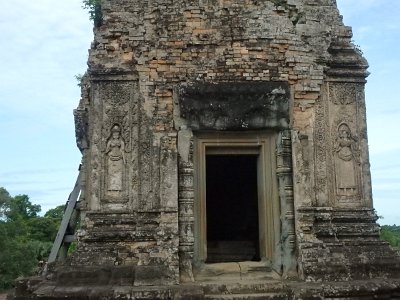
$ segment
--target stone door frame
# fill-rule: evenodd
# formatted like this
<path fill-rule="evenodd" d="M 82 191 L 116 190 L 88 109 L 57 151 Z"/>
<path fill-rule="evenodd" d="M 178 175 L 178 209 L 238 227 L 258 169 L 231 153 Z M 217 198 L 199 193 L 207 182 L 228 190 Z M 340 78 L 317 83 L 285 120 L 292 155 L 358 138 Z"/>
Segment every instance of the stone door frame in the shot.
<path fill-rule="evenodd" d="M 189 82 L 178 85 L 174 97 L 174 123 L 178 137 L 178 190 L 180 278 L 182 282 L 194 281 L 193 271 L 205 265 L 204 237 L 205 227 L 201 227 L 199 220 L 204 219 L 204 210 L 198 204 L 198 155 L 204 156 L 205 151 L 200 147 L 214 147 L 214 143 L 206 138 L 225 140 L 228 145 L 235 147 L 241 143 L 247 144 L 248 149 L 256 147 L 263 156 L 263 165 L 270 164 L 264 171 L 274 183 L 271 191 L 263 191 L 264 195 L 271 194 L 274 201 L 261 200 L 263 215 L 260 236 L 268 235 L 274 237 L 267 241 L 263 241 L 260 253 L 264 258 L 263 263 L 284 277 L 297 277 L 297 269 L 295 224 L 294 216 L 292 149 L 292 132 L 290 128 L 290 90 L 287 82 L 221 82 L 217 83 Z M 266 175 L 257 177 L 267 179 Z M 260 199 L 268 199 L 263 195 Z"/>
<path fill-rule="evenodd" d="M 235 149 L 239 145 L 246 147 L 248 151 L 258 150 L 263 156 L 264 166 L 263 170 L 274 183 L 272 194 L 273 201 L 267 204 L 266 200 L 261 200 L 266 206 L 262 209 L 266 212 L 262 220 L 264 233 L 270 234 L 274 237 L 265 243 L 261 255 L 265 254 L 265 259 L 260 262 L 264 270 L 269 269 L 284 277 L 297 277 L 296 240 L 295 231 L 293 187 L 292 147 L 290 130 L 269 130 L 233 132 L 223 131 L 201 132 L 184 129 L 178 132 L 178 143 L 183 148 L 188 150 L 187 154 L 179 156 L 178 180 L 179 184 L 179 242 L 180 274 L 181 282 L 194 281 L 197 271 L 206 268 L 204 250 L 204 236 L 205 228 L 200 230 L 201 211 L 199 204 L 197 192 L 199 187 L 198 155 L 205 155 L 204 148 L 211 147 L 218 149 L 218 142 L 229 148 Z M 265 166 L 268 162 L 271 165 Z"/>
<path fill-rule="evenodd" d="M 274 172 L 276 164 L 275 152 L 276 146 L 276 133 L 269 131 L 263 131 L 261 132 L 228 132 L 196 133 L 194 139 L 194 189 L 195 193 L 194 254 L 194 259 L 197 264 L 204 264 L 207 258 L 207 239 L 206 208 L 206 174 L 205 159 L 207 154 L 236 154 L 241 155 L 250 154 L 257 155 L 257 172 L 259 231 L 259 246 L 261 261 L 268 264 L 272 263 L 274 255 L 274 246 L 279 238 L 280 227 L 279 220 L 280 215 L 276 172 Z"/>

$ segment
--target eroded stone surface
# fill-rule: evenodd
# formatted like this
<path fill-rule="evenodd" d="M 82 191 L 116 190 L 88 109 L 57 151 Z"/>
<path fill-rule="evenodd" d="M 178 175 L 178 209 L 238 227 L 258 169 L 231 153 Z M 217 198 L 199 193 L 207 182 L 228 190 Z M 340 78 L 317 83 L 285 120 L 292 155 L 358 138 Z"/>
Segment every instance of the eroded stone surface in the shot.
<path fill-rule="evenodd" d="M 397 299 L 399 291 L 400 257 L 385 243 L 380 241 L 376 215 L 373 209 L 367 138 L 364 87 L 368 64 L 351 42 L 352 30 L 344 25 L 334 0 L 194 1 L 157 0 L 153 1 L 103 0 L 102 5 L 103 21 L 101 27 L 95 28 L 95 37 L 90 50 L 89 68 L 83 82 L 82 98 L 75 113 L 77 145 L 83 154 L 81 208 L 81 226 L 77 251 L 65 262 L 53 265 L 46 280 L 27 288 L 32 282 L 21 281 L 15 299 L 45 299 L 57 299 L 61 297 L 68 299 L 205 299 L 246 299 L 248 292 L 254 294 L 252 299 L 293 299 L 358 298 Z M 247 267 L 245 279 L 260 278 L 260 272 L 279 274 L 279 285 L 268 279 L 254 285 L 238 283 L 218 283 L 213 287 L 200 284 L 195 275 L 207 262 L 199 256 L 199 233 L 203 218 L 198 212 L 202 197 L 199 189 L 199 152 L 197 139 L 203 132 L 232 133 L 268 134 L 272 142 L 268 151 L 275 154 L 266 167 L 273 192 L 267 195 L 272 208 L 263 220 L 271 220 L 266 231 L 277 237 L 261 261 L 267 266 L 265 271 Z M 227 268 L 224 272 L 240 278 L 241 271 L 230 272 Z M 229 217 L 229 206 L 221 212 L 221 217 Z M 259 241 L 272 238 L 263 235 Z"/>

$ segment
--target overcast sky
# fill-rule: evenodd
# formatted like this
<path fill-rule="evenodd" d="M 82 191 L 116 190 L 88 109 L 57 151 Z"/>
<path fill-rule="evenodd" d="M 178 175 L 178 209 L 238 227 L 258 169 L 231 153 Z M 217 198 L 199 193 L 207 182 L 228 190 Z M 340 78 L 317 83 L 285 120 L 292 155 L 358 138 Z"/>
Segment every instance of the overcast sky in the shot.
<path fill-rule="evenodd" d="M 27 194 L 33 203 L 41 205 L 43 212 L 65 202 L 74 184 L 81 156 L 75 145 L 74 126 L 72 110 L 77 106 L 81 94 L 73 75 L 85 73 L 86 68 L 87 50 L 93 37 L 91 23 L 88 19 L 88 13 L 81 8 L 81 0 L 56 1 L 52 0 L 15 0 L 3 1 L 0 13 L 0 31 L 3 35 L 0 50 L 0 133 L 0 185 L 6 188 L 12 195 Z M 400 120 L 400 108 L 399 93 L 396 89 L 400 81 L 400 63 L 398 55 L 400 39 L 400 1 L 382 0 L 337 0 L 346 25 L 353 27 L 354 40 L 361 48 L 370 65 L 366 94 L 371 165 L 373 183 L 374 205 L 382 219 L 381 224 L 400 224 L 400 132 L 398 124 Z"/>

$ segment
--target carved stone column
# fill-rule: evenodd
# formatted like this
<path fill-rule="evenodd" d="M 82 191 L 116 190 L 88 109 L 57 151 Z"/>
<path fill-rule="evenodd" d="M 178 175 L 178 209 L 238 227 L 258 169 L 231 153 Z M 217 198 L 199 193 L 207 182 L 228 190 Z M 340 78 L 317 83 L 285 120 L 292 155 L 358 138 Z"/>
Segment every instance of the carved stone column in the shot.
<path fill-rule="evenodd" d="M 194 250 L 194 191 L 193 162 L 185 162 L 181 160 L 179 162 L 179 237 L 180 241 L 179 244 L 180 266 L 180 280 L 183 282 L 194 281 L 192 266 Z"/>
<path fill-rule="evenodd" d="M 281 213 L 281 249 L 283 273 L 285 277 L 295 277 L 297 274 L 297 261 L 295 253 L 296 245 L 295 225 L 294 214 L 293 182 L 292 175 L 293 177 L 292 160 L 292 151 L 291 134 L 290 130 L 281 131 L 278 137 L 277 150 L 277 167 L 276 172 L 278 179 L 279 194 Z"/>

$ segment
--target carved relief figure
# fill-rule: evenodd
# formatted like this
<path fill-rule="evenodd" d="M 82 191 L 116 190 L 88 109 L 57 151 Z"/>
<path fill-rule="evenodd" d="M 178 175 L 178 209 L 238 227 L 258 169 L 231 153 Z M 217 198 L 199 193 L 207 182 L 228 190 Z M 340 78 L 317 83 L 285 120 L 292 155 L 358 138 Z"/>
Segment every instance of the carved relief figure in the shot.
<path fill-rule="evenodd" d="M 125 166 L 125 144 L 121 136 L 121 128 L 118 124 L 114 124 L 112 128 L 110 137 L 107 142 L 106 150 L 107 160 L 107 176 L 106 181 L 107 191 L 112 192 L 119 192 L 123 190 L 124 164 Z"/>
<path fill-rule="evenodd" d="M 358 163 L 357 154 L 357 138 L 353 136 L 349 127 L 346 123 L 341 123 L 338 128 L 337 136 L 334 147 L 335 157 L 336 180 L 337 194 L 340 198 L 346 198 L 350 196 L 354 196 L 358 194 L 357 189 L 358 184 L 357 181 L 357 176 L 356 167 Z"/>

